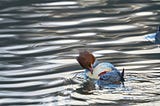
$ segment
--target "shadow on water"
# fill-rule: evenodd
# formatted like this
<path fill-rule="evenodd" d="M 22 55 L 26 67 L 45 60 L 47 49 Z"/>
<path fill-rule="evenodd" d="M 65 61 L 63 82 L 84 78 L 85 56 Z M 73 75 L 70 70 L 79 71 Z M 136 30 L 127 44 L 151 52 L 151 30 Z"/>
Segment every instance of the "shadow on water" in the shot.
<path fill-rule="evenodd" d="M 158 106 L 160 97 L 159 88 L 160 90 L 160 74 L 159 70 L 160 56 L 159 57 L 160 51 L 158 47 L 152 43 L 145 40 L 145 35 L 153 33 L 157 30 L 157 26 L 160 25 L 159 4 L 160 4 L 159 0 L 132 0 L 128 1 L 120 0 L 71 0 L 67 1 L 49 0 L 1 0 L 0 3 L 0 105 L 7 106 L 18 106 L 20 105 L 35 106 L 66 105 L 85 105 L 102 106 L 111 105 L 115 106 L 134 105 L 138 106 L 145 105 L 153 105 Z M 121 87 L 101 89 L 91 89 L 95 87 L 90 83 L 84 83 L 83 74 L 82 76 L 83 71 L 76 61 L 75 58 L 80 51 L 85 49 L 89 50 L 101 61 L 108 61 L 114 64 L 117 68 L 121 70 L 125 67 L 125 88 Z M 85 87 L 89 87 L 89 93 L 83 92 Z M 90 84 L 93 86 L 88 86 Z"/>

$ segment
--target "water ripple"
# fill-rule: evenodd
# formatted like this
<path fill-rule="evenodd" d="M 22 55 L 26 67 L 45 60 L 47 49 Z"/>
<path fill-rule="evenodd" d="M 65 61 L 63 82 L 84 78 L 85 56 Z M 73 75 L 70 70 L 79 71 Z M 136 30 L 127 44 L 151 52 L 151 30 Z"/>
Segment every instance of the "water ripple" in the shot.
<path fill-rule="evenodd" d="M 160 97 L 159 95 L 160 83 L 159 79 L 160 74 L 159 70 L 160 56 L 159 58 L 160 51 L 158 47 L 152 43 L 145 40 L 145 35 L 155 33 L 160 23 L 159 20 L 159 1 L 157 0 L 138 1 L 132 0 L 128 1 L 116 0 L 82 0 L 76 1 L 72 0 L 68 1 L 48 0 L 35 1 L 31 0 L 24 1 L 20 0 L 1 0 L 0 8 L 0 91 L 0 105 L 5 106 L 17 106 L 21 105 L 34 106 L 69 105 L 111 105 L 115 106 L 120 105 L 135 105 L 139 106 L 144 105 L 153 105 L 158 106 Z M 83 69 L 78 64 L 76 57 L 81 50 L 88 50 L 92 52 L 99 61 L 107 61 L 113 63 L 118 70 L 125 69 L 125 88 L 121 87 L 114 88 L 108 88 L 101 90 L 97 88 L 94 90 L 88 92 L 84 92 L 83 86 L 84 82 Z"/>

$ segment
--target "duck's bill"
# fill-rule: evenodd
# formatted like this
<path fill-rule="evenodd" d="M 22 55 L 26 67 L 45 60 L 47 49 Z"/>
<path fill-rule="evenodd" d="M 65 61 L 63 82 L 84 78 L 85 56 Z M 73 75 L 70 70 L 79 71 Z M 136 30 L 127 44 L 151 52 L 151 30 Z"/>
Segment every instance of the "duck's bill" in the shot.
<path fill-rule="evenodd" d="M 92 75 L 93 73 L 93 68 L 91 68 L 93 67 L 89 68 L 89 70 L 91 73 Z"/>

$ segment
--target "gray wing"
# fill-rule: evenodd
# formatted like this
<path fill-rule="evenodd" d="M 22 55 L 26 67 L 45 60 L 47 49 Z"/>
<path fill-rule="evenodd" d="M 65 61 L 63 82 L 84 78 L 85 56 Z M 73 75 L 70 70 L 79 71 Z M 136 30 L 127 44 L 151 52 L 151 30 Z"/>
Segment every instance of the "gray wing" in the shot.
<path fill-rule="evenodd" d="M 121 80 L 121 73 L 117 70 L 112 70 L 111 72 L 107 72 L 106 74 L 101 75 L 99 81 L 98 80 L 99 84 L 103 84 L 101 85 L 106 84 L 112 84 L 116 82 L 120 82 Z"/>

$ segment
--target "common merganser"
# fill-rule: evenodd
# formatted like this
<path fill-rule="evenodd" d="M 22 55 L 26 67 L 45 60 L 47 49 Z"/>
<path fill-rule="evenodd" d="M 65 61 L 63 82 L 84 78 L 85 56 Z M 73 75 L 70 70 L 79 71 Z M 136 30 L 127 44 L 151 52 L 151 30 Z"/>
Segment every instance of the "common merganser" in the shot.
<path fill-rule="evenodd" d="M 88 78 L 92 79 L 97 80 L 98 83 L 101 84 L 99 83 L 112 84 L 121 84 L 121 82 L 124 82 L 124 68 L 121 74 L 120 71 L 114 67 L 114 65 L 108 62 L 103 62 L 101 63 L 97 61 L 96 60 L 94 56 L 94 55 L 87 51 L 82 51 L 84 52 L 80 52 L 78 58 L 77 56 L 77 61 L 78 61 L 81 67 L 85 69 L 85 76 Z"/>
<path fill-rule="evenodd" d="M 145 39 L 150 40 L 148 41 L 154 42 L 154 43 L 159 45 L 160 43 L 160 27 L 159 25 L 157 32 L 155 33 L 149 34 L 145 36 Z"/>

